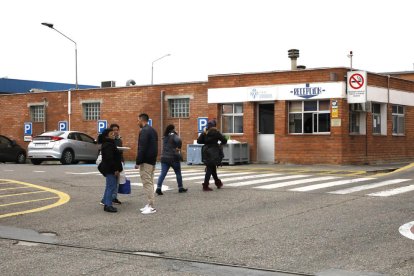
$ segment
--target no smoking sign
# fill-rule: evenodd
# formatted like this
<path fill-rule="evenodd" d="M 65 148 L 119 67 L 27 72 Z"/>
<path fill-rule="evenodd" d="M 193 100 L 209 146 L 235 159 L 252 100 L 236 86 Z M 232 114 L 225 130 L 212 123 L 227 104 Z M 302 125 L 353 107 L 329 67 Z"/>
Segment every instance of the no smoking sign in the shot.
<path fill-rule="evenodd" d="M 347 73 L 347 99 L 349 104 L 354 103 L 365 103 L 367 100 L 367 75 L 366 71 L 350 71 L 348 72 Z"/>
<path fill-rule="evenodd" d="M 364 77 L 360 74 L 358 73 L 354 73 L 356 74 L 352 74 L 349 79 L 349 85 L 354 89 L 359 89 L 364 86 L 365 81 Z"/>

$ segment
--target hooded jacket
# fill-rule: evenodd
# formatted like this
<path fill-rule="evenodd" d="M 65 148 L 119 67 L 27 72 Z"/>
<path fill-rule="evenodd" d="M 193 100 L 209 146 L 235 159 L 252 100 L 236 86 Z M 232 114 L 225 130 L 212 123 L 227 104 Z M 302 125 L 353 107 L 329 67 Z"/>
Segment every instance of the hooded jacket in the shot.
<path fill-rule="evenodd" d="M 220 146 L 226 144 L 227 140 L 215 127 L 211 127 L 200 135 L 197 140 L 197 144 L 204 144 L 202 151 L 202 162 L 208 166 L 215 166 L 220 165 L 223 158 L 223 154 Z M 218 141 L 222 142 L 219 146 Z"/>
<path fill-rule="evenodd" d="M 161 156 L 161 162 L 171 164 L 175 162 L 179 162 L 180 161 L 180 157 L 178 154 L 177 149 L 181 149 L 182 145 L 182 142 L 179 136 L 173 131 L 168 134 L 168 135 L 163 137 L 163 148 Z"/>

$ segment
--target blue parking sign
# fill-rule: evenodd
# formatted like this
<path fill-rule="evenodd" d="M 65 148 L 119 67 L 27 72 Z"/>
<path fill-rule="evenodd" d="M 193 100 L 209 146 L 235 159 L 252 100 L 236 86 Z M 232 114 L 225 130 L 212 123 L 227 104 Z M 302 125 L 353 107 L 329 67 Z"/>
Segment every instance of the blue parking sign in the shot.
<path fill-rule="evenodd" d="M 68 131 L 68 122 L 66 121 L 59 121 L 58 124 L 58 130 L 61 131 Z"/>
<path fill-rule="evenodd" d="M 148 121 L 148 125 L 152 127 L 152 119 L 149 119 Z"/>
<path fill-rule="evenodd" d="M 197 121 L 198 123 L 198 133 L 200 133 L 204 131 L 204 127 L 205 128 L 207 127 L 208 119 L 207 117 L 199 117 Z"/>
<path fill-rule="evenodd" d="M 31 136 L 32 134 L 33 129 L 32 126 L 32 122 L 25 122 L 24 125 L 24 135 L 27 136 Z"/>
<path fill-rule="evenodd" d="M 98 134 L 100 134 L 104 131 L 103 130 L 107 128 L 107 120 L 98 120 L 97 125 Z"/>

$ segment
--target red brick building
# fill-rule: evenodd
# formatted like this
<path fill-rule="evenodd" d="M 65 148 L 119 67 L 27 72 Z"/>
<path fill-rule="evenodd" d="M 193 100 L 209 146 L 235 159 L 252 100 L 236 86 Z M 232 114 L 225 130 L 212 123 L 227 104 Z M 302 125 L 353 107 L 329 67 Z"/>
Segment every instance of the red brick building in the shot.
<path fill-rule="evenodd" d="M 198 134 L 198 117 L 217 118 L 218 126 L 231 139 L 249 143 L 251 162 L 313 164 L 349 164 L 378 163 L 414 160 L 414 86 L 413 75 L 406 72 L 399 76 L 362 72 L 362 80 L 354 78 L 356 85 L 364 83 L 362 94 L 365 98 L 361 103 L 349 97 L 348 88 L 351 79 L 346 75 L 351 69 L 343 67 L 254 73 L 218 75 L 209 76 L 207 82 L 184 83 L 144 86 L 131 86 L 78 90 L 5 95 L 0 95 L 0 134 L 11 137 L 24 147 L 24 122 L 32 122 L 34 135 L 58 128 L 58 121 L 68 121 L 71 130 L 83 131 L 93 137 L 97 137 L 97 120 L 107 120 L 108 124 L 118 122 L 125 145 L 132 149 L 124 153 L 127 160 L 135 159 L 138 135 L 137 116 L 143 112 L 149 114 L 153 125 L 161 138 L 164 128 L 169 124 L 173 123 L 183 140 L 184 157 L 187 144 L 192 144 Z"/>

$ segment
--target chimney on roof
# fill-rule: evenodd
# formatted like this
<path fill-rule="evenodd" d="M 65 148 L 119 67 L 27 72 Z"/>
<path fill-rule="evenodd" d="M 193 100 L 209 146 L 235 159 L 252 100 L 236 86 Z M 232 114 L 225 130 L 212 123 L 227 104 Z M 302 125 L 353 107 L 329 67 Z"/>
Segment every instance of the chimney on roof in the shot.
<path fill-rule="evenodd" d="M 291 60 L 291 70 L 297 70 L 297 59 L 299 56 L 299 50 L 297 49 L 292 49 L 288 50 L 288 56 Z"/>

